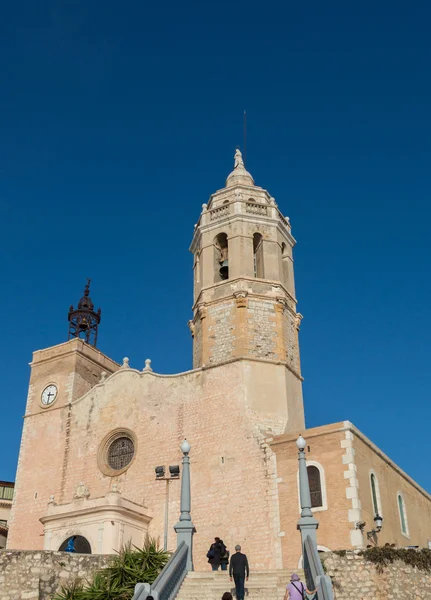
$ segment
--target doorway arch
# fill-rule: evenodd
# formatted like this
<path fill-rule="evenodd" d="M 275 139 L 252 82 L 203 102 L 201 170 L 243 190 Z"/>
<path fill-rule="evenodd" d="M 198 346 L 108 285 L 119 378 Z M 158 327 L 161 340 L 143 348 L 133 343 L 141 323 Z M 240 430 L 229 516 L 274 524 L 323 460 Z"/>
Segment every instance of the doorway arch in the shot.
<path fill-rule="evenodd" d="M 63 552 L 67 552 L 83 554 L 91 554 L 91 546 L 87 539 L 80 535 L 72 535 L 63 541 L 58 551 Z M 68 547 L 73 548 L 73 550 L 67 550 Z"/>

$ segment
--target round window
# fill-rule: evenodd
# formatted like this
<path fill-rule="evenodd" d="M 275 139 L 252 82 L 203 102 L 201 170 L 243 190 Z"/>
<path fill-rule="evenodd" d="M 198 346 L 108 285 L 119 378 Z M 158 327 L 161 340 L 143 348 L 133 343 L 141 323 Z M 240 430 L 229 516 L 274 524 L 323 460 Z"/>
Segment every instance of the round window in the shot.
<path fill-rule="evenodd" d="M 108 449 L 107 463 L 114 470 L 122 470 L 132 461 L 134 454 L 134 445 L 132 439 L 124 436 L 116 439 L 112 442 Z"/>
<path fill-rule="evenodd" d="M 106 436 L 100 444 L 97 457 L 99 468 L 105 475 L 113 477 L 119 475 L 130 467 L 136 455 L 137 445 L 137 440 L 135 434 L 131 431 L 125 428 L 120 428 L 113 431 Z"/>

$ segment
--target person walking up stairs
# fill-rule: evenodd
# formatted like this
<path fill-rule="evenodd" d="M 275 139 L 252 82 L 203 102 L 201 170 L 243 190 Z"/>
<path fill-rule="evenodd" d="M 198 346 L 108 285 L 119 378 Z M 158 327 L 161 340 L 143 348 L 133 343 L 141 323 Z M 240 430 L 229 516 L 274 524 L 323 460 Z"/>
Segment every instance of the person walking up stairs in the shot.
<path fill-rule="evenodd" d="M 231 593 L 233 600 L 237 600 L 235 594 L 235 589 L 233 585 L 230 581 L 227 573 L 219 571 L 212 572 L 212 571 L 201 572 L 193 571 L 188 574 L 177 596 L 176 600 L 221 600 L 224 593 Z M 287 584 L 290 580 L 291 574 L 296 568 L 289 569 L 252 571 L 250 578 L 247 584 L 248 595 L 245 595 L 245 600 L 284 600 Z M 296 570 L 299 576 L 303 579 L 303 572 Z"/>
<path fill-rule="evenodd" d="M 249 575 L 249 568 L 247 556 L 241 552 L 241 546 L 236 544 L 235 549 L 236 553 L 232 555 L 229 566 L 229 570 L 230 580 L 235 582 L 236 594 L 237 600 L 244 600 L 245 589 L 244 591 L 245 581 L 248 581 Z"/>

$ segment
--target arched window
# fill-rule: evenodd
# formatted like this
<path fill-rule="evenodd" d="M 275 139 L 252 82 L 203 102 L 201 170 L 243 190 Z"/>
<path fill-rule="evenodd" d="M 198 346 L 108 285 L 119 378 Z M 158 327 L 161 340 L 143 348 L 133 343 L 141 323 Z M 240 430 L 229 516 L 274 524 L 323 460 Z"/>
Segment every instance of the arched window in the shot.
<path fill-rule="evenodd" d="M 383 516 L 382 511 L 380 492 L 378 480 L 374 472 L 370 472 L 370 483 L 373 512 L 374 516 Z"/>
<path fill-rule="evenodd" d="M 307 467 L 307 470 L 309 483 L 311 499 L 311 507 L 314 508 L 323 507 L 322 489 L 320 473 L 319 469 L 313 465 Z"/>
<path fill-rule="evenodd" d="M 400 517 L 401 530 L 404 535 L 408 537 L 409 534 L 407 517 L 404 499 L 400 493 L 399 493 L 397 498 L 398 502 L 399 515 Z"/>
<path fill-rule="evenodd" d="M 90 544 L 86 538 L 82 536 L 78 535 L 74 535 L 67 538 L 61 545 L 59 549 L 60 552 L 66 552 L 84 554 L 91 554 L 91 548 Z"/>
<path fill-rule="evenodd" d="M 215 237 L 214 242 L 214 251 L 215 249 L 214 258 L 215 282 L 225 280 L 229 278 L 228 248 L 228 239 L 226 233 L 220 233 Z"/>
<path fill-rule="evenodd" d="M 253 236 L 253 247 L 254 269 L 254 276 L 260 278 L 264 278 L 263 259 L 263 236 L 259 233 L 255 233 Z"/>

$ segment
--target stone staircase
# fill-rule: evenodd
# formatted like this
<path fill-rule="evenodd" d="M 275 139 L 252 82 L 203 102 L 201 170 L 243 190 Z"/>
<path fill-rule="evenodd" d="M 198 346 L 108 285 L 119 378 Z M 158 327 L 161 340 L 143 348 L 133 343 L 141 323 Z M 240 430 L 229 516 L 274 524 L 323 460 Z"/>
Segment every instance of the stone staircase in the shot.
<path fill-rule="evenodd" d="M 207 572 L 190 572 L 187 576 L 177 596 L 176 600 L 221 600 L 222 596 L 226 591 L 230 591 L 233 595 L 235 600 L 234 589 L 234 583 L 229 580 L 228 572 L 219 571 L 215 572 L 209 571 Z M 303 572 L 297 569 L 287 570 L 266 570 L 250 573 L 250 577 L 245 586 L 249 593 L 245 595 L 245 600 L 283 600 L 287 583 L 289 582 L 291 573 L 296 571 L 303 581 Z"/>

